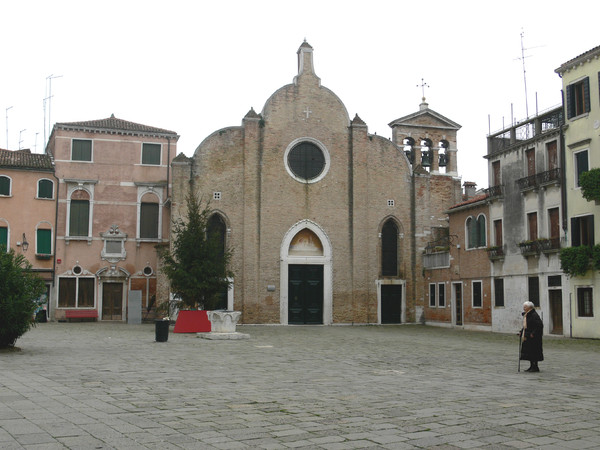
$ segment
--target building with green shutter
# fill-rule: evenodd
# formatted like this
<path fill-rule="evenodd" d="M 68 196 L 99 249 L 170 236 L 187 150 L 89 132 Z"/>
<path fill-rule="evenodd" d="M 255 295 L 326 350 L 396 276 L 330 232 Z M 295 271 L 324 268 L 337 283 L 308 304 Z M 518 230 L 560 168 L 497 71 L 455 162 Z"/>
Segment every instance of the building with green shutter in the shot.
<path fill-rule="evenodd" d="M 50 156 L 45 154 L 34 154 L 28 149 L 15 151 L 0 149 L 0 251 L 8 251 L 12 249 L 19 254 L 23 254 L 33 266 L 33 270 L 45 281 L 47 288 L 46 299 L 50 301 L 54 277 L 54 234 L 56 211 L 56 200 L 57 180 L 54 175 L 54 165 Z"/>

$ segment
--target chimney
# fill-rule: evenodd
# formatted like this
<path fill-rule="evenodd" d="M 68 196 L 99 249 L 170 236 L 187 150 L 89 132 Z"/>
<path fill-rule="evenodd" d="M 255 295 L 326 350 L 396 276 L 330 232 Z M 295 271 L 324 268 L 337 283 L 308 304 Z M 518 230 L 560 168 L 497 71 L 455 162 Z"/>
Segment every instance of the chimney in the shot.
<path fill-rule="evenodd" d="M 468 200 L 474 197 L 476 192 L 476 186 L 477 186 L 475 182 L 471 182 L 465 181 L 463 185 L 464 189 L 463 200 Z"/>

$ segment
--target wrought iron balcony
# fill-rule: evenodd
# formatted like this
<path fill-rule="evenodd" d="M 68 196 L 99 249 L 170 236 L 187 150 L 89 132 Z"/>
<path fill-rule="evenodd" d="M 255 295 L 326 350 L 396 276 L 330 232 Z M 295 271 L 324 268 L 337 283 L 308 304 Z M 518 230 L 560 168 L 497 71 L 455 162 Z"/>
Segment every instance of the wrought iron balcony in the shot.
<path fill-rule="evenodd" d="M 485 190 L 486 195 L 487 194 L 490 199 L 498 199 L 503 197 L 504 189 L 503 185 L 495 185 L 497 186 L 492 186 L 486 189 Z"/>
<path fill-rule="evenodd" d="M 493 247 L 489 247 L 485 250 L 488 252 L 488 256 L 491 261 L 502 260 L 503 260 L 505 256 L 504 247 L 502 246 L 491 246 Z"/>
<path fill-rule="evenodd" d="M 529 256 L 535 256 L 540 254 L 540 247 L 537 242 L 538 241 L 525 241 L 518 244 L 519 247 L 522 255 L 526 257 Z"/>
<path fill-rule="evenodd" d="M 519 185 L 520 190 L 526 190 L 533 189 L 537 187 L 537 175 L 530 175 L 532 176 L 525 177 L 518 180 L 517 181 L 518 187 Z"/>
<path fill-rule="evenodd" d="M 540 249 L 544 253 L 554 253 L 560 251 L 561 247 L 561 238 L 550 238 L 548 239 L 539 239 L 536 241 Z"/>
<path fill-rule="evenodd" d="M 555 168 L 550 170 L 516 180 L 521 191 L 525 191 L 527 190 L 534 189 L 551 184 L 557 184 L 561 182 L 561 173 L 560 168 Z"/>

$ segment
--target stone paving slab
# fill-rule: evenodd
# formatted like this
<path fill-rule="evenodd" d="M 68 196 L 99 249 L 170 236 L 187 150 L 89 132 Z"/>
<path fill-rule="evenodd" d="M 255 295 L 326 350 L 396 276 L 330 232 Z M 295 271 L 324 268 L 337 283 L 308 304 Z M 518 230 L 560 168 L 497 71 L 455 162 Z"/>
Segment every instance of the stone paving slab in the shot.
<path fill-rule="evenodd" d="M 238 326 L 250 339 L 213 341 L 197 338 L 195 334 L 170 334 L 167 342 L 156 343 L 153 324 L 131 325 L 119 323 L 50 323 L 37 325 L 17 342 L 21 352 L 0 352 L 0 449 L 226 449 L 249 448 L 276 449 L 297 448 L 324 449 L 380 448 L 393 449 L 435 448 L 439 449 L 600 448 L 600 341 L 544 338 L 545 361 L 540 363 L 541 373 L 517 373 L 518 336 L 410 325 L 396 326 Z"/>

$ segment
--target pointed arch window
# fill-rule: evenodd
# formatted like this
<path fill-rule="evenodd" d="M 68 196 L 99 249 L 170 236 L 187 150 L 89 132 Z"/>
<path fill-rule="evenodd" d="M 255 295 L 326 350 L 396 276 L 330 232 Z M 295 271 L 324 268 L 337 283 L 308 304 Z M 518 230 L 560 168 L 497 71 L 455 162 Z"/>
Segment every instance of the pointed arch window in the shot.
<path fill-rule="evenodd" d="M 470 249 L 478 248 L 486 246 L 486 220 L 484 215 L 480 215 L 477 219 L 470 217 L 466 220 L 467 243 L 467 248 Z"/>
<path fill-rule="evenodd" d="M 382 247 L 381 256 L 381 270 L 382 276 L 398 276 L 398 228 L 393 220 L 389 219 L 383 226 L 382 231 L 382 239 L 381 243 Z"/>
<path fill-rule="evenodd" d="M 225 254 L 226 242 L 226 227 L 225 223 L 223 219 L 220 215 L 215 213 L 209 219 L 207 226 L 207 232 L 209 239 L 213 238 L 217 240 L 219 251 L 219 255 L 221 258 Z"/>

